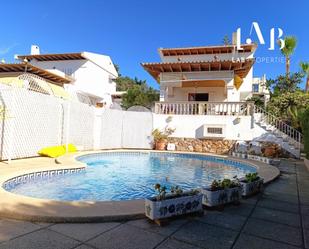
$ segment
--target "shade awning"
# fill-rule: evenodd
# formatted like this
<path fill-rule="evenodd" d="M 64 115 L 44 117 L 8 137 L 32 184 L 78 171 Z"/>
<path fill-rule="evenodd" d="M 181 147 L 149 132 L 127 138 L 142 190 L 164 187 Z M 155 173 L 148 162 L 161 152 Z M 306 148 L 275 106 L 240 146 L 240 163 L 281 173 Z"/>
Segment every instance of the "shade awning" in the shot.
<path fill-rule="evenodd" d="M 38 61 L 50 61 L 69 60 L 83 60 L 87 59 L 83 56 L 83 53 L 65 53 L 61 54 L 47 54 L 29 55 L 21 55 L 17 57 L 20 59 L 25 59 L 30 60 L 35 59 Z"/>
<path fill-rule="evenodd" d="M 233 61 L 229 60 L 219 61 L 203 61 L 177 62 L 173 62 L 165 63 L 167 62 L 155 63 L 142 63 L 143 68 L 159 82 L 160 81 L 159 77 L 161 73 L 170 72 L 175 73 L 175 72 L 179 73 L 186 72 L 199 72 L 222 71 L 232 71 L 240 77 L 243 78 L 247 75 L 255 61 L 253 58 L 251 59 L 247 59 L 244 61 Z"/>
<path fill-rule="evenodd" d="M 27 63 L 19 63 L 15 64 L 0 64 L 0 73 L 10 73 L 14 72 L 15 73 L 30 73 L 41 77 L 53 83 L 55 83 L 61 85 L 69 83 L 73 80 L 72 79 L 68 77 L 65 78 L 50 72 Z"/>
<path fill-rule="evenodd" d="M 235 45 L 230 45 L 210 46 L 186 47 L 184 48 L 160 48 L 159 51 L 163 56 L 173 56 L 190 55 L 194 55 L 215 54 L 221 54 L 232 53 L 236 51 L 240 53 L 253 52 L 254 52 L 257 47 L 257 44 L 251 43 L 253 44 L 241 44 L 241 50 L 237 50 L 237 46 Z"/>

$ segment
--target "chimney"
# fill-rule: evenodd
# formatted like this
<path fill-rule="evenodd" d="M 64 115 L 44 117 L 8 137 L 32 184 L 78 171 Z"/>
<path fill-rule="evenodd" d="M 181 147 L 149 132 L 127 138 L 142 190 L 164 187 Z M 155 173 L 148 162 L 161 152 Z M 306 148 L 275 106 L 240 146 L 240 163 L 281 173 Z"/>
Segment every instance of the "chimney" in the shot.
<path fill-rule="evenodd" d="M 32 45 L 31 48 L 31 55 L 39 55 L 40 53 L 40 48 L 36 45 Z"/>

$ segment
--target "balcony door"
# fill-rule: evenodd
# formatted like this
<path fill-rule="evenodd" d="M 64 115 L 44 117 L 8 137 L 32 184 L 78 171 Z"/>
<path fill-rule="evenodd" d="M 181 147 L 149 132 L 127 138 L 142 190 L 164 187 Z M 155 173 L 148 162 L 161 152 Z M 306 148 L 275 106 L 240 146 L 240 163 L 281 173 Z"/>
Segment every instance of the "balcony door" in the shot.
<path fill-rule="evenodd" d="M 188 101 L 209 101 L 209 93 L 189 93 L 188 96 Z"/>

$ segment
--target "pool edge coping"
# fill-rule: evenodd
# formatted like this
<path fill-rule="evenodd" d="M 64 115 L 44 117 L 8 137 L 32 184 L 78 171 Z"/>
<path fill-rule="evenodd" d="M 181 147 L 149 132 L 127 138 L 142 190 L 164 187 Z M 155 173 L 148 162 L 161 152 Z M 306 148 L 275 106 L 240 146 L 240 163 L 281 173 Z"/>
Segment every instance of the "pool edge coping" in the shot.
<path fill-rule="evenodd" d="M 95 154 L 107 152 L 149 152 L 164 153 L 189 154 L 218 157 L 243 163 L 257 168 L 260 176 L 264 178 L 266 184 L 272 181 L 278 177 L 280 173 L 279 169 L 273 166 L 263 163 L 246 159 L 242 159 L 224 155 L 220 155 L 205 153 L 174 151 L 143 150 L 139 149 L 112 149 L 108 150 L 86 151 L 68 154 L 57 159 L 58 164 L 45 166 L 35 169 L 21 169 L 11 173 L 5 174 L 0 176 L 0 217 L 42 222 L 86 222 L 117 221 L 144 217 L 144 200 L 112 201 L 101 201 L 97 202 L 89 201 L 59 201 L 29 197 L 12 193 L 7 191 L 3 188 L 3 184 L 10 179 L 26 174 L 45 171 L 79 168 L 86 168 L 85 164 L 76 160 L 77 157 L 90 154 Z"/>

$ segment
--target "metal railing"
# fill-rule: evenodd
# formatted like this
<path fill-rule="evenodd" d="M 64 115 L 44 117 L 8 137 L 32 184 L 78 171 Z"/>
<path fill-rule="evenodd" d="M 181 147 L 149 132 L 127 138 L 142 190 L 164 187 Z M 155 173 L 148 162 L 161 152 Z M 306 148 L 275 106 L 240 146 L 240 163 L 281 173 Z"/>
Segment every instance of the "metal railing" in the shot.
<path fill-rule="evenodd" d="M 252 102 L 211 102 L 189 101 L 180 101 L 176 102 L 155 102 L 155 114 L 182 115 L 253 115 L 254 103 Z"/>
<path fill-rule="evenodd" d="M 302 134 L 297 130 L 280 119 L 272 114 L 266 111 L 263 108 L 256 106 L 254 108 L 254 113 L 259 114 L 261 114 L 257 121 L 259 122 L 263 122 L 267 125 L 270 125 L 276 129 L 272 132 L 274 132 L 286 139 L 290 140 L 295 148 L 300 151 L 302 144 Z"/>

